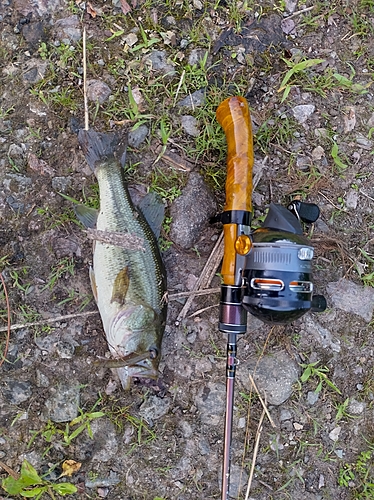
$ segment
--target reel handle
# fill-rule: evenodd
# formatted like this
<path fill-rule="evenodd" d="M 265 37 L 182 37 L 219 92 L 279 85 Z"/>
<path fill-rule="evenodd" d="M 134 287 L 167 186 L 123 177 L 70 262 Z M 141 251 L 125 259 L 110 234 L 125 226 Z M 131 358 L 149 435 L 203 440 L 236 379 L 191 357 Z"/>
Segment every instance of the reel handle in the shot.
<path fill-rule="evenodd" d="M 253 139 L 249 108 L 246 99 L 240 96 L 235 96 L 224 100 L 217 109 L 216 114 L 217 120 L 225 132 L 227 143 L 227 168 L 226 191 L 226 201 L 224 209 L 224 215 L 228 212 L 233 212 L 229 217 L 230 222 L 224 224 L 224 255 L 222 267 L 223 282 L 227 285 L 235 285 L 235 272 L 236 252 L 235 245 L 238 236 L 237 231 L 238 222 L 235 222 L 235 212 L 245 212 L 249 215 L 252 210 L 252 195 L 253 185 L 252 181 L 253 163 Z"/>

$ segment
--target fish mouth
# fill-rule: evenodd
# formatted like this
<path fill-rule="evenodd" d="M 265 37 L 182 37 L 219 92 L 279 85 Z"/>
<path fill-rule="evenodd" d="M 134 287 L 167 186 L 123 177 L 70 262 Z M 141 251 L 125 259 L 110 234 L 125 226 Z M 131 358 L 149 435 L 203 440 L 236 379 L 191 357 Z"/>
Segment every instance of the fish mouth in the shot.
<path fill-rule="evenodd" d="M 158 366 L 158 353 L 156 349 L 151 349 L 143 354 L 131 353 L 121 359 L 112 360 L 110 367 L 115 370 L 120 379 L 122 385 L 124 389 L 129 389 L 131 380 L 133 378 L 142 378 L 157 379 L 159 375 Z"/>

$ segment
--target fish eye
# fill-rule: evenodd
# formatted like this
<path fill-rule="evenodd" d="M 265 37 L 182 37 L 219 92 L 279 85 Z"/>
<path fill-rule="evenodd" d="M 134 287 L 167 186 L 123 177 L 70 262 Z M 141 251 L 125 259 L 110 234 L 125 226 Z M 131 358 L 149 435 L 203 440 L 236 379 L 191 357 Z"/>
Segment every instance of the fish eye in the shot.
<path fill-rule="evenodd" d="M 158 355 L 158 350 L 155 348 L 151 348 L 149 351 L 149 355 L 150 359 L 156 359 Z"/>

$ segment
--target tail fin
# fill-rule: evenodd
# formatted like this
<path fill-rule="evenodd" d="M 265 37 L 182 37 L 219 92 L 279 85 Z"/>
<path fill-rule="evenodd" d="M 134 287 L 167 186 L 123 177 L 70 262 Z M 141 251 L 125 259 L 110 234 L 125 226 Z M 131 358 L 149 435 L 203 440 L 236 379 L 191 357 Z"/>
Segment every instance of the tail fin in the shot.
<path fill-rule="evenodd" d="M 97 132 L 93 130 L 88 130 L 80 129 L 78 133 L 78 141 L 85 156 L 86 160 L 92 171 L 95 171 L 95 164 L 99 161 L 108 158 L 114 157 L 118 158 L 122 165 L 123 166 L 125 162 L 126 145 L 127 141 L 119 139 L 118 135 L 109 133 L 109 134 Z"/>

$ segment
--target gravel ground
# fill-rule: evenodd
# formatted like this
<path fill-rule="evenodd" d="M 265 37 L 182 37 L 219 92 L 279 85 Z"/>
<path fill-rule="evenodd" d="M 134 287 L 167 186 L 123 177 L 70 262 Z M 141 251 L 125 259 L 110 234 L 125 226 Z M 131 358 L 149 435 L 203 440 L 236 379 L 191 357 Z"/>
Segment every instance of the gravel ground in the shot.
<path fill-rule="evenodd" d="M 202 272 L 220 237 L 221 227 L 208 222 L 223 206 L 226 150 L 224 135 L 215 119 L 215 108 L 229 95 L 242 94 L 248 99 L 253 124 L 256 187 L 253 194 L 255 224 L 260 224 L 270 202 L 286 204 L 296 197 L 318 204 L 322 215 L 313 227 L 305 228 L 315 247 L 314 282 L 316 292 L 326 296 L 328 307 L 322 314 L 309 313 L 292 324 L 273 327 L 249 316 L 247 333 L 239 340 L 230 497 L 245 499 L 262 407 L 249 379 L 252 375 L 272 417 L 263 421 L 248 499 L 337 500 L 374 498 L 374 417 L 373 348 L 374 267 L 373 226 L 374 181 L 372 164 L 374 119 L 373 69 L 374 2 L 370 0 L 301 2 L 289 0 L 275 2 L 119 0 L 86 2 L 57 0 L 0 0 L 0 268 L 9 297 L 13 327 L 0 381 L 0 498 L 15 498 L 21 489 L 9 491 L 9 477 L 30 478 L 30 463 L 40 477 L 33 476 L 34 497 L 107 498 L 111 500 L 220 499 L 225 393 L 225 338 L 218 330 L 219 253 L 209 277 Z M 75 218 L 72 199 L 97 207 L 98 188 L 78 146 L 76 132 L 84 123 L 82 43 L 83 27 L 87 33 L 88 112 L 91 126 L 98 130 L 130 128 L 126 172 L 133 200 L 139 201 L 150 188 L 162 196 L 167 210 L 160 241 L 168 276 L 169 302 L 159 381 L 136 381 L 126 393 L 103 362 L 109 355 L 102 325 L 91 292 L 88 271 L 92 258 L 91 242 Z M 7 310 L 3 283 L 0 296 L 1 352 L 6 352 Z M 178 294 L 196 289 L 202 275 L 209 293 L 189 300 Z"/>

